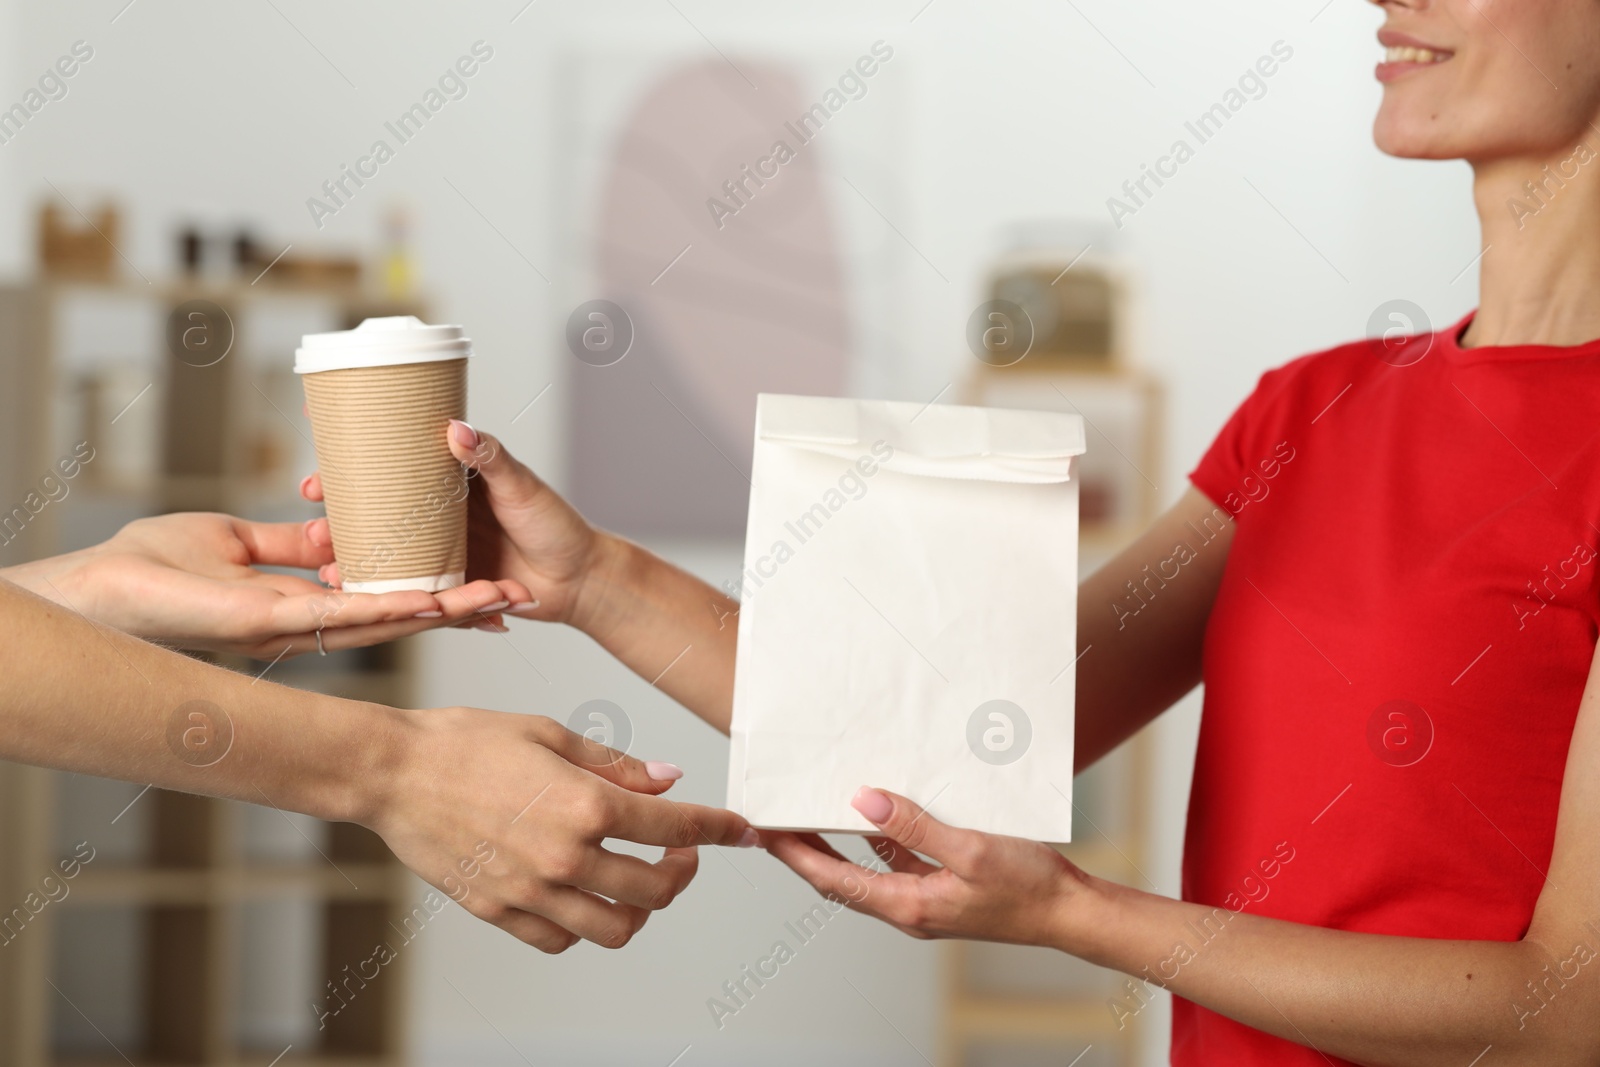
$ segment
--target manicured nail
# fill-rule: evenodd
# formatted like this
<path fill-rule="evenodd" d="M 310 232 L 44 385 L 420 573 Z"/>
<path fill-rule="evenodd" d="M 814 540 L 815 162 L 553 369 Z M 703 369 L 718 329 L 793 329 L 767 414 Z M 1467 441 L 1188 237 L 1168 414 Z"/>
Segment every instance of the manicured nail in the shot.
<path fill-rule="evenodd" d="M 478 447 L 479 439 L 477 432 L 471 425 L 461 420 L 451 419 L 450 424 L 451 434 L 456 443 L 469 450 L 474 450 Z"/>
<path fill-rule="evenodd" d="M 315 475 L 307 475 L 299 484 L 299 495 L 306 497 L 309 485 Z"/>
<path fill-rule="evenodd" d="M 669 762 L 659 761 L 646 761 L 644 765 L 649 778 L 656 781 L 674 781 L 683 777 L 684 773 L 681 768 Z"/>
<path fill-rule="evenodd" d="M 870 787 L 862 786 L 852 800 L 852 806 L 869 821 L 880 825 L 890 817 L 893 811 L 893 802 L 887 795 Z"/>
<path fill-rule="evenodd" d="M 414 617 L 420 619 L 441 618 L 443 613 L 439 611 L 426 611 L 417 613 Z"/>
<path fill-rule="evenodd" d="M 760 836 L 754 828 L 746 828 L 737 843 L 737 847 L 744 848 L 748 848 L 755 847 L 760 844 Z"/>
<path fill-rule="evenodd" d="M 484 612 L 492 612 L 505 609 L 510 606 L 508 601 L 502 599 L 477 610 Z"/>

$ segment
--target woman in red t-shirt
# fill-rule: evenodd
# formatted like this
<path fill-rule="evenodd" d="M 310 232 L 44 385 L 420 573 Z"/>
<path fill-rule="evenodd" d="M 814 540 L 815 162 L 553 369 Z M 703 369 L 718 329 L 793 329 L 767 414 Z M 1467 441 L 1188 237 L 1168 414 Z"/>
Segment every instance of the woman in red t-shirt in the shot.
<path fill-rule="evenodd" d="M 1194 487 L 1133 546 L 1081 586 L 1077 768 L 1092 764 L 1204 680 L 1206 693 L 1188 827 L 1182 901 L 1091 878 L 1045 845 L 946 827 L 905 798 L 864 786 L 854 806 L 884 833 L 876 842 L 892 868 L 855 893 L 868 874 L 813 835 L 764 833 L 767 848 L 818 888 L 917 937 L 967 937 L 1050 947 L 1132 975 L 1110 1013 L 1125 1022 L 1159 985 L 1175 993 L 1175 1064 L 1562 1064 L 1600 1061 L 1600 685 L 1593 664 L 1600 613 L 1600 340 L 1600 178 L 1589 172 L 1600 131 L 1600 2 L 1589 0 L 1383 0 L 1384 94 L 1375 136 L 1386 153 L 1471 162 L 1483 232 L 1480 311 L 1440 333 L 1344 345 L 1266 374 L 1191 475 Z M 540 602 L 524 616 L 573 623 L 715 727 L 729 728 L 737 603 L 634 546 L 595 530 L 491 439 L 460 423 L 451 432 L 458 457 L 481 468 L 486 508 L 476 515 L 475 565 L 526 584 Z M 648 913 L 601 901 L 591 924 L 641 924 Z M 571 935 L 540 918 L 527 939 L 564 948 Z"/>

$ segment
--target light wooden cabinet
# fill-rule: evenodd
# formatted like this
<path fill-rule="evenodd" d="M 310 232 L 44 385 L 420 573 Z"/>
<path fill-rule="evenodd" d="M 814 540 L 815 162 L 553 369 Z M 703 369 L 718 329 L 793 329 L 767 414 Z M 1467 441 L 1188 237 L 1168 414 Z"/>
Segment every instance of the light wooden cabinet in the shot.
<path fill-rule="evenodd" d="M 1142 1014 L 1129 1021 L 1108 1006 L 1126 999 L 1125 976 L 1047 949 L 954 941 L 946 949 L 941 1067 L 1133 1067 L 1144 1045 L 1162 1041 L 1162 1035 L 1150 1033 L 1150 1016 Z M 1154 518 L 1162 501 L 1163 393 L 1156 379 L 1109 358 L 1103 362 L 1042 358 L 984 368 L 966 384 L 964 403 L 1072 412 L 1084 417 L 1088 450 L 1079 467 L 1081 515 L 1080 566 L 1086 576 L 1131 543 Z M 1079 776 L 1074 781 L 1074 842 L 1060 851 L 1091 874 L 1151 890 L 1144 811 L 1152 791 L 1150 738 L 1140 733 Z"/>
<path fill-rule="evenodd" d="M 402 1018 L 409 944 L 419 925 L 417 884 L 377 837 L 362 828 L 231 802 L 0 763 L 0 1066 L 23 1067 L 66 1065 L 395 1065 L 405 1061 Z M 310 513 L 294 490 L 315 460 L 292 366 L 292 347 L 305 332 L 348 328 L 370 315 L 423 313 L 413 305 L 371 300 L 356 291 L 280 286 L 48 281 L 0 290 L 0 485 L 6 502 L 22 501 L 33 483 L 81 441 L 95 451 L 62 500 L 17 520 L 0 551 L 0 566 L 96 542 L 133 518 L 174 510 L 219 510 L 263 519 L 303 519 Z M 410 703 L 413 657 L 404 643 L 268 664 L 207 656 L 223 666 L 304 688 L 403 706 Z M 380 964 L 373 956 L 379 944 L 391 948 Z"/>

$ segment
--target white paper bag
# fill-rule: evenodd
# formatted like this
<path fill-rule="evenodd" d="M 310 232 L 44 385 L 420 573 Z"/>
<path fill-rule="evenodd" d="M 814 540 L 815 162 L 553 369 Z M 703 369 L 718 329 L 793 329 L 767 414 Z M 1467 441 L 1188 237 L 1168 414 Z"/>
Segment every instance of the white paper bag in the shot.
<path fill-rule="evenodd" d="M 1075 458 L 1085 450 L 1081 417 L 1060 413 L 762 394 L 758 400 L 752 486 L 739 619 L 728 805 L 761 827 L 854 832 L 874 830 L 849 804 L 860 785 L 880 786 L 910 797 L 953 825 L 1053 842 L 1071 840 L 1078 510 Z"/>

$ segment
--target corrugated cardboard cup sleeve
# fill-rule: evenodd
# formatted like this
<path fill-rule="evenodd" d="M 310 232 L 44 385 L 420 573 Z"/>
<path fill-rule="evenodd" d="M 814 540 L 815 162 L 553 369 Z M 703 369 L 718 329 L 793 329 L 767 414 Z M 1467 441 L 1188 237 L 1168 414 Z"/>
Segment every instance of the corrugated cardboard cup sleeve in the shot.
<path fill-rule="evenodd" d="M 448 421 L 466 416 L 467 359 L 377 367 L 340 369 L 302 375 L 336 559 L 345 584 L 440 578 L 466 570 L 467 474 L 447 446 Z"/>

